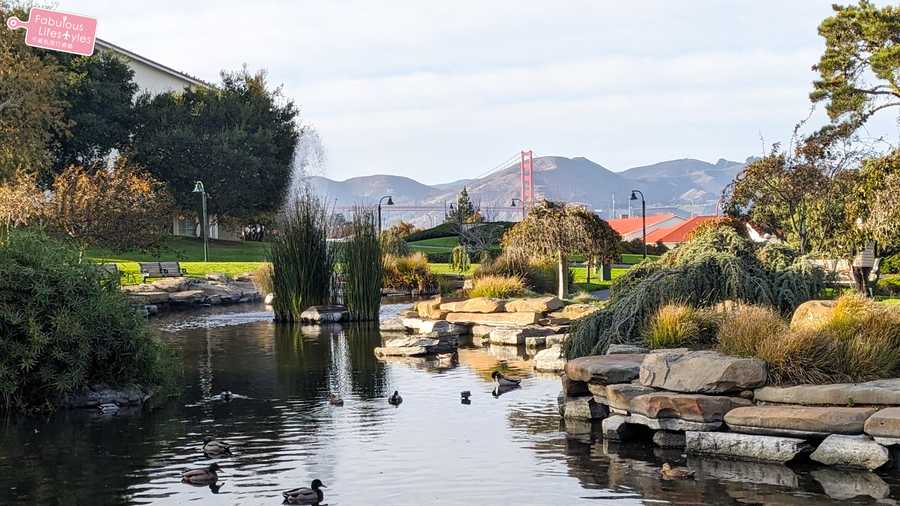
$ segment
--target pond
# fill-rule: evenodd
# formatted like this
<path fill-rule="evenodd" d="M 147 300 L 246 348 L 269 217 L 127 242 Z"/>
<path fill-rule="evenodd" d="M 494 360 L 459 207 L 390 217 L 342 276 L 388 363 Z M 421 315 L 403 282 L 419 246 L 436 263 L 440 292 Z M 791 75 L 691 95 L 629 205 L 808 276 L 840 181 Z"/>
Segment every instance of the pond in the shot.
<path fill-rule="evenodd" d="M 636 444 L 616 445 L 601 440 L 598 426 L 562 422 L 557 412 L 558 377 L 533 374 L 525 349 L 460 349 L 458 361 L 377 361 L 372 349 L 381 343 L 378 331 L 370 327 L 324 328 L 275 325 L 263 307 L 235 306 L 228 309 L 168 316 L 154 321 L 167 340 L 179 348 L 184 361 L 184 387 L 177 397 L 153 412 L 113 416 L 68 412 L 45 418 L 12 419 L 0 427 L 0 504 L 281 504 L 281 490 L 306 485 L 315 477 L 326 483 L 326 502 L 331 505 L 512 504 L 536 505 L 669 503 L 678 504 L 784 504 L 872 502 L 871 496 L 900 498 L 900 481 L 889 475 L 687 458 L 681 453 Z M 204 436 L 216 436 L 234 443 L 234 455 L 214 460 L 222 466 L 219 491 L 180 483 L 180 472 L 212 463 L 200 452 Z M 522 388 L 494 396 L 489 374 L 498 366 L 523 379 Z M 698 473 L 692 481 L 660 481 L 658 468 L 666 461 L 689 466 Z M 399 407 L 389 405 L 386 398 L 397 389 L 405 399 Z M 338 408 L 328 403 L 329 393 L 339 393 L 346 403 Z M 225 389 L 238 395 L 228 403 L 214 397 Z M 460 391 L 472 391 L 471 404 L 461 403 Z M 401 306 L 390 305 L 383 310 L 396 312 Z"/>

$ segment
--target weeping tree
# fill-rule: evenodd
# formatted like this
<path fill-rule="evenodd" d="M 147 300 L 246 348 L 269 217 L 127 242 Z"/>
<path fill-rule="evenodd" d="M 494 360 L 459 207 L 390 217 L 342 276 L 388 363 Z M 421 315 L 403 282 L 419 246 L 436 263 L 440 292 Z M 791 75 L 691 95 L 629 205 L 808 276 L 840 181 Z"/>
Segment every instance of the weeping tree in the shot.
<path fill-rule="evenodd" d="M 356 207 L 353 214 L 353 219 L 350 225 L 351 236 L 342 247 L 342 267 L 346 282 L 344 295 L 344 299 L 353 320 L 378 320 L 383 282 L 382 246 L 377 233 L 377 221 L 374 211 L 368 208 Z"/>
<path fill-rule="evenodd" d="M 298 321 L 303 310 L 311 306 L 330 303 L 333 268 L 333 254 L 327 243 L 329 224 L 329 212 L 324 200 L 307 189 L 302 189 L 286 206 L 278 218 L 278 234 L 272 241 L 269 257 L 272 267 L 272 284 L 275 295 L 273 307 L 276 321 Z"/>
<path fill-rule="evenodd" d="M 576 322 L 565 350 L 569 358 L 604 353 L 610 344 L 640 344 L 641 330 L 652 315 L 663 305 L 676 302 L 696 307 L 706 307 L 727 300 L 770 306 L 787 315 L 801 303 L 816 297 L 824 287 L 824 275 L 784 245 L 758 246 L 741 234 L 742 229 L 728 222 L 712 223 L 699 227 L 690 240 L 655 261 L 643 262 L 615 281 L 606 307 Z"/>
<path fill-rule="evenodd" d="M 503 237 L 502 244 L 506 251 L 531 258 L 544 257 L 552 257 L 557 260 L 558 272 L 558 297 L 565 298 L 568 293 L 568 256 L 580 254 L 603 261 L 611 261 L 617 254 L 621 236 L 611 228 L 607 222 L 589 210 L 579 206 L 547 201 L 542 201 L 530 211 L 526 218 L 509 229 Z"/>

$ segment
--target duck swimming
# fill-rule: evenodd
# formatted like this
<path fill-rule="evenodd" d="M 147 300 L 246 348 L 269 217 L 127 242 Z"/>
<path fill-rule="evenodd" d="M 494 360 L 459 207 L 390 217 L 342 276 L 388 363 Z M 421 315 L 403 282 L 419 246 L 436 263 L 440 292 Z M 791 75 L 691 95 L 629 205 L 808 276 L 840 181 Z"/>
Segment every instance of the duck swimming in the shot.
<path fill-rule="evenodd" d="M 186 471 L 182 474 L 182 482 L 193 484 L 206 484 L 218 482 L 218 476 L 217 471 L 221 469 L 217 463 L 214 463 L 205 468 Z"/>
<path fill-rule="evenodd" d="M 231 445 L 223 441 L 217 440 L 210 437 L 204 438 L 203 453 L 206 455 L 211 457 L 231 454 Z"/>
<path fill-rule="evenodd" d="M 389 397 L 388 401 L 390 405 L 399 406 L 403 401 L 403 400 L 398 391 L 395 390 L 393 394 Z"/>
<path fill-rule="evenodd" d="M 516 387 L 520 386 L 521 380 L 508 378 L 503 375 L 498 371 L 494 371 L 491 375 L 495 383 L 499 387 Z"/>
<path fill-rule="evenodd" d="M 329 398 L 329 403 L 334 406 L 342 406 L 345 404 L 344 403 L 343 399 L 336 394 L 331 394 Z"/>
<path fill-rule="evenodd" d="M 318 479 L 314 479 L 309 488 L 305 487 L 288 490 L 283 492 L 285 503 L 290 504 L 300 504 L 315 505 L 321 503 L 324 499 L 324 494 L 321 489 L 327 487 Z"/>
<path fill-rule="evenodd" d="M 228 391 L 223 391 L 220 395 L 221 400 L 225 401 L 227 402 L 232 400 L 233 396 L 232 392 Z"/>
<path fill-rule="evenodd" d="M 673 467 L 668 463 L 664 463 L 660 471 L 663 478 L 668 480 L 679 479 L 684 479 L 691 478 L 695 472 L 682 467 Z"/>

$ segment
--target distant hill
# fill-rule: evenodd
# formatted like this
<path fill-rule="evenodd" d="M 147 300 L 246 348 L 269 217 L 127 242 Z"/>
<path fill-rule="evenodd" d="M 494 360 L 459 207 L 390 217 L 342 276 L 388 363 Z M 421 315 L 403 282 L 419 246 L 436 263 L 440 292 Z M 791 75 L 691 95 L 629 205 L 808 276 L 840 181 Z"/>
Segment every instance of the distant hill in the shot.
<path fill-rule="evenodd" d="M 606 218 L 615 199 L 616 214 L 622 214 L 628 210 L 628 198 L 633 187 L 641 189 L 647 198 L 648 207 L 682 207 L 689 212 L 712 212 L 712 206 L 724 188 L 743 167 L 744 163 L 720 159 L 714 164 L 694 159 L 672 160 L 615 172 L 583 157 L 568 158 L 553 156 L 545 156 L 534 159 L 535 190 L 538 197 L 582 203 L 601 211 Z M 442 210 L 445 203 L 455 201 L 457 193 L 466 185 L 472 200 L 484 207 L 508 207 L 514 197 L 519 197 L 521 188 L 518 163 L 478 179 L 468 179 L 430 186 L 405 177 L 384 175 L 363 176 L 340 181 L 317 176 L 308 178 L 310 185 L 318 192 L 338 201 L 338 206 L 348 206 L 360 203 L 374 204 L 382 195 L 392 195 L 397 206 L 432 206 L 440 210 L 433 211 L 431 219 L 419 212 L 413 213 L 389 212 L 387 220 L 415 219 L 419 225 L 430 225 L 430 221 L 442 219 Z M 496 219 L 514 219 L 516 213 L 504 212 L 490 217 Z"/>

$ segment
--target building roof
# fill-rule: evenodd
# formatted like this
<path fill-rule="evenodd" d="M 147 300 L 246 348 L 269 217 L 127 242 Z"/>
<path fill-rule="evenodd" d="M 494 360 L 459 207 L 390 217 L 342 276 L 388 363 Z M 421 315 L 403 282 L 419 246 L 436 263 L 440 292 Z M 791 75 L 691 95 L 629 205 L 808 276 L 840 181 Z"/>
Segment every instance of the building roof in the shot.
<path fill-rule="evenodd" d="M 653 244 L 660 242 L 665 244 L 672 243 L 680 243 L 685 241 L 688 236 L 702 224 L 708 221 L 718 218 L 713 215 L 701 215 L 692 217 L 685 221 L 674 226 L 657 229 L 648 234 L 646 239 L 648 244 Z"/>
<path fill-rule="evenodd" d="M 642 229 L 643 224 L 641 216 L 627 218 L 617 218 L 608 220 L 609 225 L 617 232 L 621 235 L 626 235 Z M 661 213 L 661 214 L 646 215 L 646 225 L 649 227 L 676 217 L 671 213 Z"/>
<path fill-rule="evenodd" d="M 207 88 L 211 87 L 210 84 L 196 77 L 178 71 L 116 45 L 102 39 L 96 38 L 96 45 L 104 49 L 119 53 L 131 59 L 138 61 L 165 73 L 182 80 L 194 86 L 199 86 Z"/>

